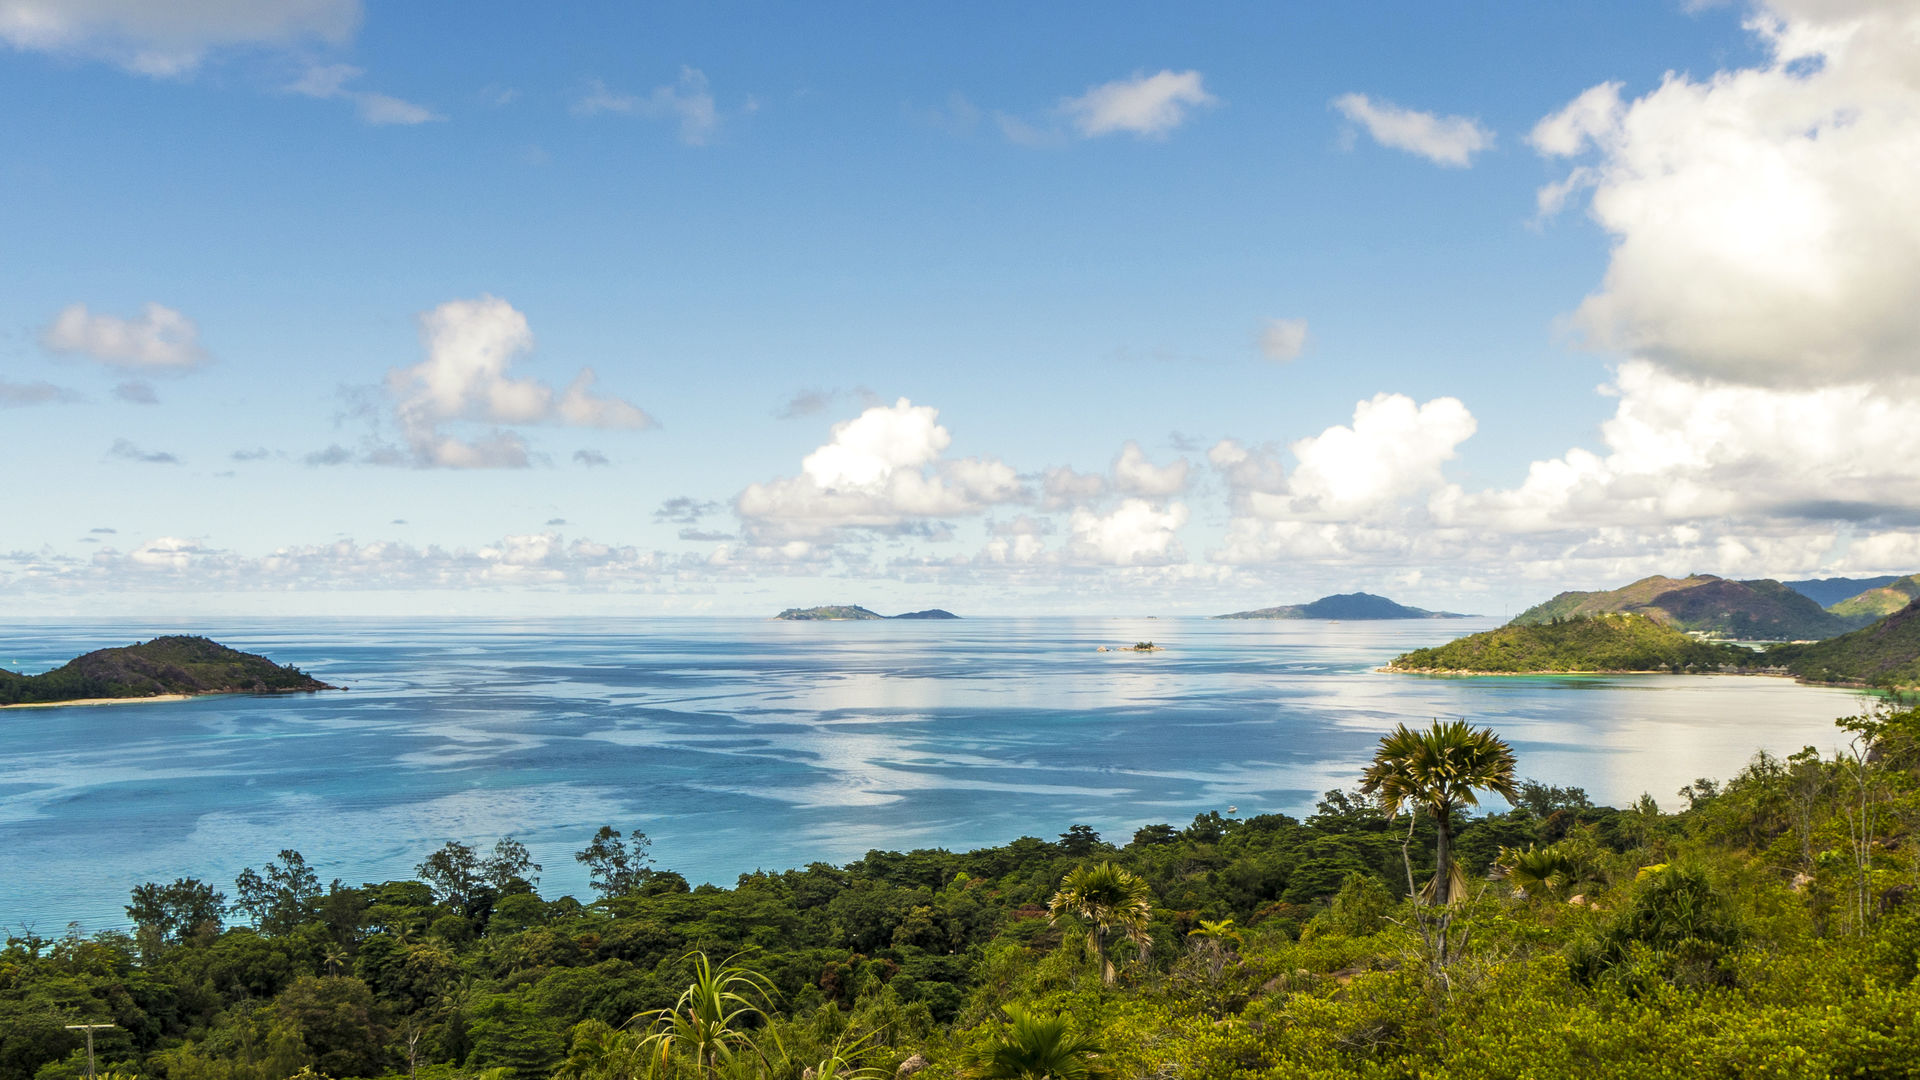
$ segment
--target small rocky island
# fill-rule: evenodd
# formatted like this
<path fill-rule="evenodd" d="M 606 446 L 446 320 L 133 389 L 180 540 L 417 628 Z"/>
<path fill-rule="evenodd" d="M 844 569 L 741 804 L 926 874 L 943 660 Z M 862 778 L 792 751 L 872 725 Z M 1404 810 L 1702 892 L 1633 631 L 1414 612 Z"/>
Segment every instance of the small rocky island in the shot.
<path fill-rule="evenodd" d="M 1233 620 L 1275 619 L 1306 620 L 1381 620 L 1466 618 L 1471 616 L 1448 612 L 1437 612 L 1399 604 L 1384 597 L 1362 592 L 1330 595 L 1305 604 L 1285 605 L 1219 615 L 1214 619 Z"/>
<path fill-rule="evenodd" d="M 30 676 L 0 669 L 0 706 L 66 704 L 83 702 L 133 700 L 234 693 L 287 693 L 339 689 L 312 678 L 291 665 L 282 666 L 262 656 L 232 649 L 200 636 L 161 636 L 140 644 L 92 651 L 46 673 Z"/>
<path fill-rule="evenodd" d="M 860 606 L 850 605 L 834 605 L 802 609 L 798 608 L 786 609 L 773 618 L 785 621 L 860 621 L 889 619 L 902 620 L 953 620 L 961 617 L 942 609 L 929 609 L 890 616 L 882 615 Z"/>

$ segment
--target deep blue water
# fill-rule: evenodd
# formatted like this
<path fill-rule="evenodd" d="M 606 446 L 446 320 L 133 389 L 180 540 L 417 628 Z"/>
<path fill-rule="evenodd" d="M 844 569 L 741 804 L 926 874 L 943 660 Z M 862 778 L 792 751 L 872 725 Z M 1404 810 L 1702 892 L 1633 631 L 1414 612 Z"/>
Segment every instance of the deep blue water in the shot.
<path fill-rule="evenodd" d="M 355 883 L 401 877 L 446 838 L 486 844 L 511 833 L 534 849 L 545 894 L 584 893 L 584 875 L 570 857 L 602 823 L 649 833 L 659 865 L 724 884 L 743 871 L 852 860 L 871 848 L 970 847 L 1087 824 L 1119 841 L 1146 822 L 1185 822 L 1204 810 L 1305 813 L 1325 788 L 1352 785 L 1377 736 L 1397 722 L 1458 717 L 1494 726 L 1516 746 L 1523 775 L 1586 787 L 1596 800 L 1620 803 L 1648 790 L 1670 807 L 1686 781 L 1734 773 L 1755 750 L 1835 745 L 1833 718 L 1864 709 L 1860 695 L 1753 676 L 1429 679 L 1373 671 L 1396 653 L 1492 625 L 1492 620 L 1365 623 L 1035 619 L 944 622 L 787 623 L 718 619 L 578 620 L 339 620 L 17 625 L 0 631 L 0 667 L 37 673 L 87 650 L 171 632 L 194 632 L 301 667 L 349 693 L 0 711 L 0 926 L 53 932 L 78 919 L 88 930 L 123 925 L 126 892 L 142 881 L 194 876 L 223 884 L 287 846 L 302 851 L 323 877 Z M 1095 651 L 1146 638 L 1168 647 L 1154 654 Z"/>

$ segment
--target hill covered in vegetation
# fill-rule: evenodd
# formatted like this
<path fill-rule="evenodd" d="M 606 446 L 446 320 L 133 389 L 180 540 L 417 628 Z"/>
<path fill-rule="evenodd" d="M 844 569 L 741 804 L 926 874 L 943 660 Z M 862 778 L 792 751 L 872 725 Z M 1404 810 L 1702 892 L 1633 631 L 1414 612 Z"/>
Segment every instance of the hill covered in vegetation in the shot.
<path fill-rule="evenodd" d="M 129 899 L 132 932 L 11 933 L 0 953 L 0 1080 L 73 1080 L 87 1072 L 81 1021 L 117 1025 L 94 1034 L 99 1070 L 168 1080 L 401 1077 L 423 1080 L 767 1080 L 1055 1076 L 1281 1078 L 1911 1076 L 1920 1057 L 1920 903 L 1909 899 L 1920 760 L 1920 715 L 1848 720 L 1844 755 L 1759 756 L 1730 782 L 1693 781 L 1670 814 L 1645 797 L 1624 810 L 1595 805 L 1581 789 L 1520 782 L 1515 808 L 1454 816 L 1461 900 L 1445 908 L 1411 902 L 1408 884 L 1433 874 L 1434 818 L 1406 818 L 1357 791 L 1329 791 L 1305 820 L 1274 814 L 1146 826 L 1112 844 L 1087 827 L 973 851 L 872 852 L 852 864 L 743 874 L 731 888 L 696 886 L 651 863 L 645 838 L 605 827 L 576 855 L 592 872 L 592 895 L 548 898 L 538 890 L 541 868 L 511 839 L 482 851 L 454 842 L 423 858 L 414 881 L 334 883 L 290 849 L 226 886 L 187 878 L 138 886 Z M 738 994 L 715 1012 L 702 989 Z"/>
<path fill-rule="evenodd" d="M 1757 656 L 1752 650 L 1729 644 L 1703 642 L 1639 614 L 1598 614 L 1555 619 L 1542 623 L 1516 623 L 1465 637 L 1441 646 L 1414 650 L 1392 660 L 1390 671 L 1477 673 L 1713 672 L 1750 666 Z"/>
<path fill-rule="evenodd" d="M 1470 617 L 1449 612 L 1436 612 L 1399 604 L 1387 598 L 1362 592 L 1330 595 L 1305 604 L 1278 606 L 1220 615 L 1213 618 L 1228 620 L 1279 619 L 1371 620 L 1454 618 Z"/>
<path fill-rule="evenodd" d="M 1870 622 L 1872 618 L 1845 618 L 1829 612 L 1806 596 L 1773 579 L 1738 581 L 1707 575 L 1693 575 L 1682 580 L 1655 575 L 1614 590 L 1563 593 L 1518 615 L 1512 622 L 1521 626 L 1609 613 L 1639 614 L 1678 630 L 1746 640 L 1816 640 L 1840 634 Z"/>
<path fill-rule="evenodd" d="M 235 650 L 199 636 L 163 636 L 136 645 L 92 651 L 44 674 L 29 676 L 0 669 L 0 705 L 57 703 L 66 701 L 228 693 L 274 693 L 335 689 L 288 665 L 283 667 L 262 656 Z"/>
<path fill-rule="evenodd" d="M 1807 681 L 1852 684 L 1893 689 L 1920 689 L 1920 600 L 1914 600 L 1900 610 L 1860 630 L 1812 644 L 1778 646 L 1765 653 L 1767 663 L 1784 666 L 1791 673 Z"/>
<path fill-rule="evenodd" d="M 860 606 L 850 605 L 832 605 L 802 609 L 796 608 L 786 609 L 776 616 L 775 620 L 796 621 L 857 621 L 890 619 L 919 620 L 933 620 L 956 619 L 960 617 L 942 609 L 929 609 L 890 616 L 882 615 Z"/>
<path fill-rule="evenodd" d="M 1866 591 L 1885 586 L 1899 579 L 1901 575 L 1892 574 L 1865 578 L 1834 577 L 1819 579 L 1787 580 L 1782 583 L 1826 608 Z"/>
<path fill-rule="evenodd" d="M 1830 606 L 1828 611 L 1846 619 L 1868 618 L 1878 620 L 1899 611 L 1920 596 L 1920 574 L 1896 579 L 1866 590 Z"/>

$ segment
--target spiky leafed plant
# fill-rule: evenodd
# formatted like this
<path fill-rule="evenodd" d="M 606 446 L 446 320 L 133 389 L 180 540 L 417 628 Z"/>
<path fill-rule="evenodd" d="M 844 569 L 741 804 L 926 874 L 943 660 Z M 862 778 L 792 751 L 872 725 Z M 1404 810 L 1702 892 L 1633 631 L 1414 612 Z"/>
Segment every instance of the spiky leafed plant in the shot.
<path fill-rule="evenodd" d="M 1117 935 L 1131 941 L 1142 955 L 1151 947 L 1151 938 L 1147 931 L 1151 917 L 1150 888 L 1145 880 L 1109 861 L 1092 866 L 1082 866 L 1068 873 L 1049 903 L 1050 921 L 1056 925 L 1063 916 L 1074 915 L 1090 923 L 1088 943 L 1095 952 L 1104 981 L 1112 983 L 1117 975 L 1108 955 L 1108 942 Z"/>
<path fill-rule="evenodd" d="M 1225 943 L 1239 943 L 1242 939 L 1242 934 L 1231 917 L 1223 920 L 1215 921 L 1203 919 L 1198 920 L 1198 927 L 1190 931 L 1188 936 L 1193 938 L 1213 940 Z"/>
<path fill-rule="evenodd" d="M 707 1076 L 718 1076 L 721 1065 L 732 1061 L 740 1051 L 759 1052 L 747 1030 L 747 1023 L 766 1014 L 745 995 L 752 993 L 769 1000 L 776 993 L 770 980 L 757 972 L 734 964 L 735 955 L 716 968 L 702 951 L 687 954 L 693 960 L 695 978 L 674 1006 L 638 1014 L 628 1023 L 654 1029 L 640 1044 L 646 1048 L 657 1048 L 659 1065 L 664 1068 L 677 1045 L 692 1054 L 698 1071 Z"/>
<path fill-rule="evenodd" d="M 1503 875 L 1516 894 L 1529 899 L 1560 898 L 1581 875 L 1581 869 L 1577 861 L 1557 844 L 1544 847 L 1530 845 L 1525 849 L 1502 847 L 1495 862 L 1496 869 Z"/>
<path fill-rule="evenodd" d="M 1509 746 L 1488 728 L 1472 729 L 1464 721 L 1436 722 L 1426 730 L 1413 730 L 1403 724 L 1381 739 L 1374 759 L 1364 774 L 1361 791 L 1374 796 L 1391 817 L 1409 804 L 1433 817 L 1436 827 L 1436 876 L 1432 885 L 1432 902 L 1442 906 L 1453 901 L 1452 814 L 1459 807 L 1478 804 L 1477 790 L 1491 790 L 1513 802 L 1518 799 L 1514 775 L 1516 760 Z"/>
<path fill-rule="evenodd" d="M 1014 1006 L 1004 1007 L 1009 1023 L 989 1044 L 972 1053 L 970 1076 L 984 1080 L 1103 1080 L 1113 1074 L 1097 1059 L 1103 1048 L 1091 1037 L 1073 1033 L 1065 1016 L 1040 1017 Z"/>

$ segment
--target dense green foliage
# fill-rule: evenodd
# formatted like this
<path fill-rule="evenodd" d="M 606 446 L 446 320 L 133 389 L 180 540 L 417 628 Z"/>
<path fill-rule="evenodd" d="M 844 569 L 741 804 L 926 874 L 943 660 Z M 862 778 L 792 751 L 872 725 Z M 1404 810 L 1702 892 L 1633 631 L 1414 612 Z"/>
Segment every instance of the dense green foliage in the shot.
<path fill-rule="evenodd" d="M 797 621 L 858 621 L 887 619 L 910 620 L 955 620 L 961 617 L 943 609 L 934 608 L 903 613 L 891 616 L 884 616 L 863 607 L 851 605 L 835 605 L 801 609 L 786 609 L 776 616 L 776 620 Z"/>
<path fill-rule="evenodd" d="M 1788 580 L 1782 583 L 1828 609 L 1838 603 L 1863 592 L 1887 585 L 1904 575 L 1889 574 L 1874 577 L 1858 578 L 1840 577 Z"/>
<path fill-rule="evenodd" d="M 1804 595 L 1772 579 L 1736 581 L 1709 575 L 1695 575 L 1682 579 L 1652 576 L 1615 590 L 1588 592 L 1565 592 L 1527 610 L 1511 621 L 1515 625 L 1534 625 L 1603 614 L 1622 613 L 1643 615 L 1673 629 L 1744 640 L 1814 640 L 1836 635 L 1861 626 L 1873 617 L 1848 619 L 1831 613 Z"/>
<path fill-rule="evenodd" d="M 1382 620 L 1469 617 L 1449 612 L 1435 612 L 1399 604 L 1387 598 L 1362 592 L 1330 595 L 1305 604 L 1278 606 L 1220 615 L 1213 618 L 1226 620 L 1279 619 Z"/>
<path fill-rule="evenodd" d="M 1757 654 L 1736 645 L 1700 641 L 1641 615 L 1605 614 L 1530 624 L 1516 623 L 1465 637 L 1441 646 L 1414 650 L 1393 660 L 1390 669 L 1405 671 L 1507 673 L 1600 672 L 1712 672 L 1751 666 Z"/>
<path fill-rule="evenodd" d="M 283 667 L 259 655 L 241 652 L 198 636 L 162 636 L 137 645 L 92 651 L 41 675 L 27 676 L 0 669 L 0 705 L 56 702 L 98 698 L 134 698 L 164 695 L 233 692 L 263 693 L 333 689 L 288 665 Z"/>
<path fill-rule="evenodd" d="M 1198 816 L 1188 827 L 1150 826 L 1115 848 L 1086 828 L 972 852 L 873 852 L 855 864 L 743 875 L 734 888 L 696 887 L 648 864 L 645 839 L 608 830 L 581 854 L 597 867 L 599 899 L 541 898 L 512 844 L 431 853 L 420 865 L 439 881 L 323 886 L 295 852 L 282 852 L 248 883 L 244 925 L 221 929 L 207 887 L 187 880 L 135 895 L 136 931 L 48 938 L 19 930 L 0 952 L 0 1080 L 72 1080 L 85 1072 L 81 1040 L 64 1023 L 113 1021 L 97 1042 L 103 1068 L 163 1080 L 278 1080 L 298 1076 L 414 1076 L 422 1080 L 639 1080 L 643 1077 L 863 1077 L 1062 1076 L 1255 1078 L 1913 1076 L 1920 1064 L 1920 776 L 1920 712 L 1846 721 L 1854 742 L 1839 758 L 1759 756 L 1732 781 L 1688 784 L 1682 812 L 1594 807 L 1579 789 L 1516 784 L 1511 811 L 1453 815 L 1455 849 L 1469 888 L 1445 910 L 1408 903 L 1405 882 L 1432 874 L 1433 813 L 1395 820 L 1366 795 L 1330 791 L 1311 818 Z M 1152 945 L 1111 951 L 1117 978 L 1104 980 L 1083 903 L 1104 896 L 1121 939 Z M 1439 957 L 1427 928 L 1439 909 L 1451 920 L 1451 951 Z"/>
<path fill-rule="evenodd" d="M 863 607 L 851 605 L 831 605 L 803 609 L 797 608 L 786 609 L 776 616 L 776 620 L 797 621 L 827 621 L 878 620 L 886 617 Z"/>
<path fill-rule="evenodd" d="M 1861 630 L 1811 644 L 1779 646 L 1766 652 L 1766 663 L 1782 665 L 1793 674 L 1809 681 L 1855 684 L 1893 689 L 1920 688 L 1920 599 Z"/>
<path fill-rule="evenodd" d="M 1869 589 L 1832 605 L 1828 609 L 1831 613 L 1848 619 L 1863 618 L 1876 620 L 1898 612 L 1920 597 L 1920 573 L 1889 582 L 1885 585 Z"/>

